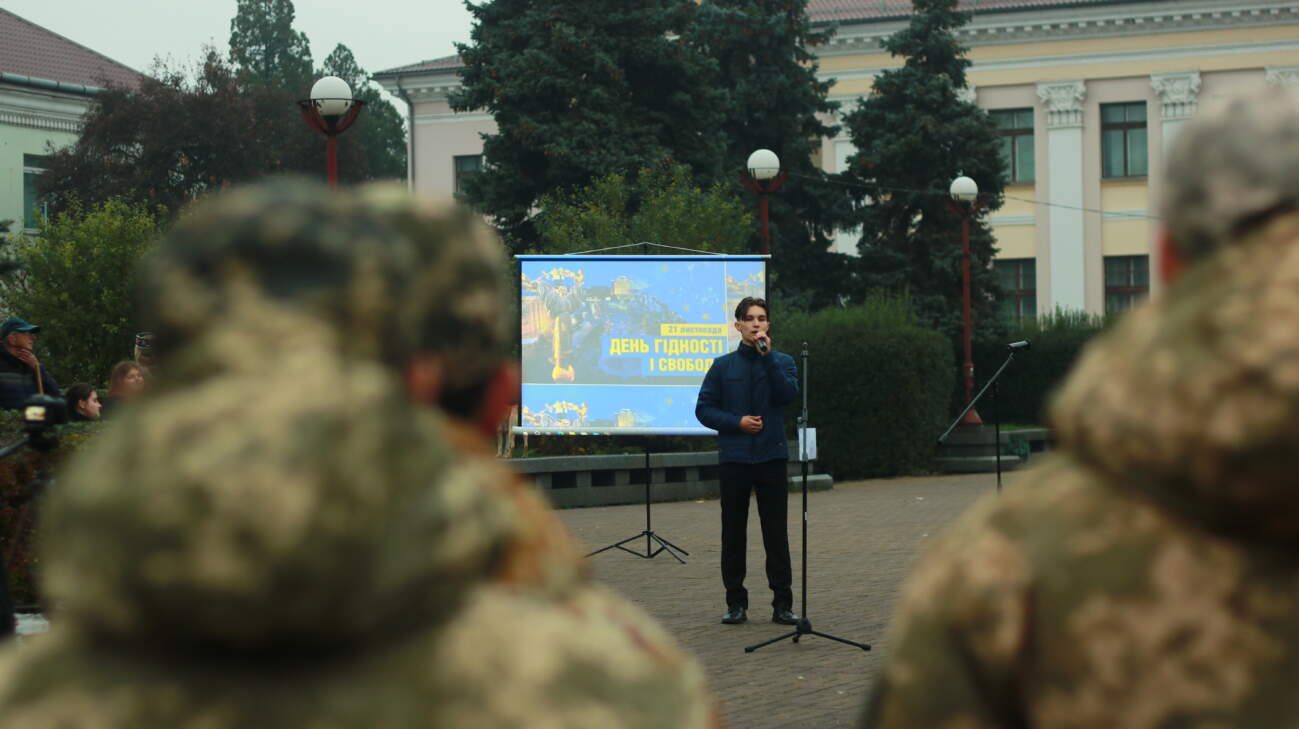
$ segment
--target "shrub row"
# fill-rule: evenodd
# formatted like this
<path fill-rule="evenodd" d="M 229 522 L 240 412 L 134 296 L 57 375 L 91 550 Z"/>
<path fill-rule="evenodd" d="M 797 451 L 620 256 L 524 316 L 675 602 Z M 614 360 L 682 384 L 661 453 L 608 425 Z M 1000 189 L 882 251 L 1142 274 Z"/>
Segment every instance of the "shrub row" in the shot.
<path fill-rule="evenodd" d="M 985 422 L 991 422 L 994 409 L 999 408 L 1002 423 L 1044 424 L 1046 409 L 1055 390 L 1069 373 L 1086 344 L 1109 324 L 1105 318 L 1080 312 L 1057 311 L 1024 322 L 1012 329 L 1005 341 L 975 342 L 972 351 L 975 368 L 975 394 L 994 374 L 1007 357 L 1006 344 L 1011 341 L 1028 340 L 1032 343 L 1029 351 L 1018 354 L 1000 378 L 996 404 L 992 402 L 992 393 L 987 394 L 977 407 Z M 964 406 L 963 386 L 958 377 L 954 390 L 952 414 L 959 413 Z"/>
<path fill-rule="evenodd" d="M 935 454 L 935 441 L 944 424 L 956 371 L 949 341 L 940 334 L 917 323 L 906 299 L 875 297 L 858 307 L 776 317 L 772 336 L 782 350 L 795 357 L 801 369 L 801 342 L 807 342 L 809 353 L 809 421 L 818 431 L 819 469 L 829 473 L 837 480 L 892 476 L 927 471 Z M 791 405 L 787 416 L 792 425 L 801 410 L 801 401 Z"/>

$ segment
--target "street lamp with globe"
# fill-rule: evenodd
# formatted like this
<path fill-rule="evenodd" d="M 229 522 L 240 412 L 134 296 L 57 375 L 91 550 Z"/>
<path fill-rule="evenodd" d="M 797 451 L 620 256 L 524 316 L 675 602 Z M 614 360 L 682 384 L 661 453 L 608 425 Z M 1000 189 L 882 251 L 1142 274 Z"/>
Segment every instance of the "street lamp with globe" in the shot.
<path fill-rule="evenodd" d="M 337 186 L 337 136 L 348 129 L 355 121 L 365 102 L 353 98 L 351 89 L 343 79 L 335 76 L 327 76 L 316 81 L 311 90 L 310 98 L 298 102 L 307 125 L 327 137 L 327 177 L 331 187 Z"/>
<path fill-rule="evenodd" d="M 749 157 L 746 164 L 747 174 L 741 175 L 741 180 L 747 189 L 759 195 L 760 203 L 760 215 L 762 235 L 762 245 L 761 254 L 770 254 L 769 211 L 769 195 L 777 191 L 787 179 L 787 172 L 781 169 L 779 158 L 773 151 L 764 148 L 754 151 Z"/>
<path fill-rule="evenodd" d="M 971 219 L 978 213 L 978 184 L 970 177 L 960 174 L 951 184 L 949 189 L 950 199 L 948 203 L 949 208 L 961 218 L 962 257 L 962 299 L 964 363 L 962 368 L 963 372 L 965 403 L 970 404 L 973 398 L 974 368 L 972 358 L 972 331 L 970 267 L 971 263 L 970 242 Z M 976 410 L 972 406 L 962 420 L 962 425 L 981 425 L 982 421 Z"/>

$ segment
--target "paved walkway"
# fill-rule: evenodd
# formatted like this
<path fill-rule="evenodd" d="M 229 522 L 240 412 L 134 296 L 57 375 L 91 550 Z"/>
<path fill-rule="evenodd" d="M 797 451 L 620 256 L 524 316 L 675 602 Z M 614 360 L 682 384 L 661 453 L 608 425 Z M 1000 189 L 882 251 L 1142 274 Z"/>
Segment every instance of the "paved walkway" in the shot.
<path fill-rule="evenodd" d="M 893 600 L 915 556 L 932 535 L 983 494 L 994 490 L 992 474 L 845 482 L 826 492 L 813 492 L 809 498 L 809 570 L 808 613 L 816 630 L 873 646 L 870 652 L 814 636 L 777 643 L 749 654 L 743 648 L 791 630 L 769 622 L 770 591 L 766 586 L 756 506 L 750 508 L 747 588 L 750 592 L 750 623 L 727 627 L 718 623 L 725 608 L 720 576 L 720 514 L 717 500 L 653 505 L 653 531 L 690 552 L 683 566 L 664 553 L 649 561 L 614 549 L 593 557 L 596 577 L 641 605 L 665 624 L 683 644 L 704 662 L 731 729 L 831 729 L 857 725 L 869 685 L 879 668 Z M 594 549 L 643 531 L 645 523 L 644 505 L 562 510 L 563 520 Z M 789 513 L 796 610 L 801 613 L 801 495 L 791 493 Z M 627 545 L 644 551 L 644 540 Z"/>

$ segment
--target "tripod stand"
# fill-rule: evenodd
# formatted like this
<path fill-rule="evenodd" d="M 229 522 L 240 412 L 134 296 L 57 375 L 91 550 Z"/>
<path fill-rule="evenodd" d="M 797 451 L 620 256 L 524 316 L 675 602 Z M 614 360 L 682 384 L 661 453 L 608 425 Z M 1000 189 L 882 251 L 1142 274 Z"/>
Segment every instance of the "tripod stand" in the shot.
<path fill-rule="evenodd" d="M 650 465 L 650 451 L 647 444 L 644 449 L 645 461 L 644 475 L 645 489 L 645 507 L 646 521 L 645 528 L 642 532 L 615 543 L 589 553 L 587 558 L 612 549 L 618 549 L 643 558 L 650 559 L 665 551 L 681 563 L 686 563 L 676 552 L 689 556 L 688 552 L 656 534 L 652 529 L 651 520 L 651 506 L 650 487 L 652 471 Z M 642 537 L 646 539 L 645 554 L 629 548 L 624 545 Z M 654 548 L 656 542 L 659 547 Z"/>
<path fill-rule="evenodd" d="M 1006 346 L 1008 354 L 1006 359 L 985 385 L 947 429 L 937 440 L 941 445 L 961 422 L 967 411 L 968 413 L 991 387 L 993 394 L 993 410 L 996 480 L 996 491 L 1000 493 L 1002 486 L 1000 424 L 998 395 L 999 391 L 998 378 L 1013 360 L 1018 351 L 1027 351 L 1032 347 L 1029 339 L 1011 343 Z"/>
<path fill-rule="evenodd" d="M 813 635 L 860 648 L 866 651 L 871 649 L 870 645 L 841 638 L 814 630 L 808 617 L 807 606 L 808 564 L 808 473 L 809 469 L 808 446 L 808 362 L 809 356 L 808 345 L 804 341 L 801 355 L 802 361 L 802 410 L 797 422 L 800 434 L 800 452 L 802 487 L 802 551 L 801 604 L 800 617 L 793 631 L 755 645 L 745 647 L 745 652 L 750 653 L 768 645 L 790 638 L 797 644 L 803 635 Z"/>

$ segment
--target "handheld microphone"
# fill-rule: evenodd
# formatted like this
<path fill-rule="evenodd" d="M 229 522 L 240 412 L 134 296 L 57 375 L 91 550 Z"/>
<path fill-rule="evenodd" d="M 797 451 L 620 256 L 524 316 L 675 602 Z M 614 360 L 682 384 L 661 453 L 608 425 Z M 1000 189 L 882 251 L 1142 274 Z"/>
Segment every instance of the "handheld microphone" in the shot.
<path fill-rule="evenodd" d="M 1023 340 L 1015 342 L 1009 343 L 1006 347 L 1008 351 L 1028 350 L 1031 348 L 1031 344 L 1029 340 Z"/>
<path fill-rule="evenodd" d="M 755 346 L 758 352 L 764 355 L 768 353 L 770 349 L 770 341 L 764 338 L 755 339 Z"/>

